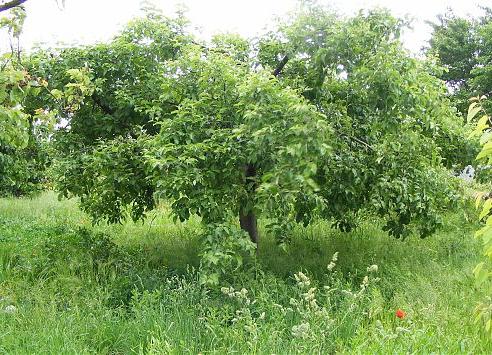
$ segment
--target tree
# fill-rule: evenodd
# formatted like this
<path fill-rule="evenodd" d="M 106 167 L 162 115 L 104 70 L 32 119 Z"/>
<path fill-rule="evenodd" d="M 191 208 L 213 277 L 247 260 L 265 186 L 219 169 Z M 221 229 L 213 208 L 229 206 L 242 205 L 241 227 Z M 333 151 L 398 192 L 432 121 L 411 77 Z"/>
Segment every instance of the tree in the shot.
<path fill-rule="evenodd" d="M 181 191 L 202 189 L 204 201 L 193 200 L 175 199 L 173 206 L 178 217 L 185 220 L 193 211 L 208 220 L 223 220 L 230 211 L 229 207 L 237 212 L 241 210 L 243 225 L 249 224 L 252 238 L 256 234 L 254 218 L 251 213 L 256 199 L 249 190 L 257 183 L 258 175 L 246 179 L 245 173 L 270 173 L 270 179 L 278 178 L 273 172 L 273 163 L 264 163 L 254 166 L 237 154 L 259 154 L 259 144 L 273 144 L 274 138 L 262 138 L 275 132 L 274 127 L 255 127 L 263 136 L 257 137 L 258 147 L 251 144 L 241 148 L 250 138 L 253 128 L 239 127 L 246 111 L 250 110 L 251 102 L 234 103 L 240 96 L 246 101 L 246 93 L 240 92 L 253 89 L 239 86 L 248 80 L 264 87 L 265 95 L 259 87 L 257 96 L 272 95 L 267 101 L 272 101 L 271 107 L 257 107 L 262 112 L 280 112 L 282 108 L 293 110 L 294 103 L 300 117 L 312 111 L 313 117 L 321 115 L 291 94 L 274 86 L 270 77 L 253 76 L 243 54 L 248 43 L 238 39 L 216 38 L 215 49 L 203 54 L 204 48 L 182 34 L 182 29 L 175 24 L 148 20 L 134 22 L 112 44 L 84 49 L 66 50 L 59 55 L 63 60 L 54 59 L 57 69 L 49 68 L 48 72 L 62 72 L 59 65 L 71 68 L 79 57 L 88 62 L 100 84 L 96 91 L 70 120 L 70 129 L 58 133 L 58 142 L 65 148 L 79 145 L 78 149 L 91 153 L 79 155 L 82 160 L 61 162 L 64 173 L 58 183 L 67 196 L 73 194 L 81 196 L 82 206 L 97 219 L 103 217 L 114 223 L 124 217 L 122 208 L 131 204 L 131 216 L 139 219 L 145 211 L 154 207 L 154 192 L 161 192 L 155 186 L 168 186 L 161 194 L 177 197 Z M 212 110 L 215 106 L 218 111 L 208 130 L 220 134 L 212 128 L 224 126 L 221 135 L 207 137 L 208 148 L 199 140 L 194 150 L 180 152 L 180 160 L 199 148 L 208 150 L 200 164 L 201 168 L 210 167 L 206 177 L 199 174 L 185 183 L 180 175 L 192 174 L 190 157 L 188 170 L 177 160 L 164 172 L 157 174 L 162 165 L 156 162 L 148 179 L 145 174 L 143 151 L 148 151 L 147 141 L 156 136 L 153 143 L 166 140 L 188 120 L 205 129 L 207 117 L 201 110 Z M 203 139 L 208 135 L 189 131 L 191 135 L 179 144 L 175 136 L 175 146 L 167 146 L 169 156 L 176 156 L 185 143 L 191 146 L 195 139 Z M 277 139 L 278 151 L 275 157 L 279 164 L 294 164 L 293 149 L 289 154 L 280 141 L 288 137 L 283 135 Z M 236 134 L 238 147 L 230 146 L 230 161 L 212 154 L 212 150 L 228 142 L 233 144 Z M 290 184 L 294 189 L 295 171 L 305 172 L 305 162 L 292 167 L 291 176 L 271 184 Z M 295 124 L 294 113 L 284 114 L 284 130 Z M 210 199 L 228 196 L 228 206 L 219 207 L 217 201 L 206 201 L 205 194 Z M 321 126 L 324 122 L 318 119 L 309 131 L 313 134 L 322 134 Z M 213 186 L 227 188 L 231 192 L 224 195 L 225 190 L 213 192 Z M 216 94 L 204 92 L 213 88 L 211 82 L 217 82 Z M 187 111 L 194 107 L 197 117 L 188 117 Z M 283 99 L 282 106 L 274 106 L 274 98 Z M 293 140 L 296 134 L 306 136 L 306 132 L 296 132 L 294 127 L 292 132 Z M 305 137 L 304 147 L 298 153 L 308 148 L 309 137 Z M 108 71 L 108 63 L 122 63 L 119 68 L 113 64 Z M 223 100 L 219 102 L 224 108 L 214 103 L 220 95 Z M 62 150 L 63 154 L 73 156 L 73 151 Z M 155 163 L 154 153 L 146 156 Z M 122 176 L 104 175 L 112 171 Z M 179 126 L 164 129 L 164 124 Z M 181 44 L 181 48 L 171 47 L 173 43 Z M 125 154 L 128 148 L 133 152 L 132 156 Z M 189 95 L 196 97 L 197 102 L 193 103 Z M 51 77 L 52 82 L 64 82 Z M 199 59 L 206 54 L 207 60 Z M 138 181 L 131 177 L 140 176 Z M 113 184 L 119 180 L 119 187 Z"/>
<path fill-rule="evenodd" d="M 476 31 L 476 25 L 475 21 L 455 16 L 451 11 L 445 14 L 438 16 L 439 23 L 430 23 L 433 29 L 433 33 L 429 43 L 428 53 L 438 55 L 440 63 L 448 70 L 442 73 L 442 77 L 453 89 L 457 90 L 462 87 L 466 87 L 471 77 L 471 71 L 476 67 L 479 42 Z"/>
<path fill-rule="evenodd" d="M 44 168 L 47 162 L 47 154 L 39 134 L 44 130 L 47 116 L 43 110 L 30 109 L 26 108 L 30 95 L 36 95 L 41 91 L 39 82 L 26 71 L 21 61 L 21 54 L 19 48 L 15 49 L 12 43 L 16 40 L 18 44 L 25 16 L 23 7 L 17 7 L 24 1 L 14 2 L 15 1 L 0 5 L 1 10 L 11 9 L 8 16 L 0 19 L 0 30 L 5 29 L 11 35 L 11 53 L 1 53 L 0 62 L 0 195 L 17 195 L 28 194 L 36 191 L 40 188 L 43 177 Z"/>
<path fill-rule="evenodd" d="M 24 195 L 36 192 L 43 188 L 43 184 L 46 179 L 46 170 L 50 160 L 48 154 L 51 131 L 56 117 L 64 106 L 76 107 L 81 97 L 90 87 L 87 68 L 68 70 L 60 74 L 69 76 L 69 83 L 60 90 L 51 91 L 48 82 L 36 75 L 31 71 L 33 64 L 21 53 L 19 41 L 26 14 L 22 4 L 26 1 L 12 1 L 0 5 L 2 11 L 10 10 L 5 17 L 0 18 L 0 30 L 6 30 L 10 36 L 11 52 L 0 54 L 0 195 Z M 48 107 L 45 100 L 38 99 L 47 95 L 57 96 L 58 100 Z"/>
<path fill-rule="evenodd" d="M 446 81 L 451 90 L 451 97 L 465 118 L 468 107 L 468 98 L 483 95 L 490 96 L 492 89 L 490 56 L 492 45 L 490 39 L 492 28 L 492 10 L 488 8 L 483 8 L 484 14 L 477 18 L 465 18 L 457 17 L 451 12 L 438 17 L 439 23 L 432 24 L 433 32 L 427 53 L 438 57 L 439 61 L 447 70 L 439 76 Z M 483 104 L 485 108 L 489 109 L 489 104 L 486 100 Z"/>
<path fill-rule="evenodd" d="M 486 14 L 480 19 L 476 30 L 478 39 L 480 46 L 477 55 L 477 64 L 472 72 L 471 86 L 473 89 L 476 96 L 481 95 L 485 95 L 488 99 L 483 102 L 483 105 L 487 112 L 490 112 L 492 105 L 490 98 L 492 94 L 492 34 L 492 9 L 486 9 Z"/>
<path fill-rule="evenodd" d="M 476 20 L 458 17 L 450 11 L 448 13 L 438 16 L 438 23 L 430 23 L 433 29 L 432 37 L 429 42 L 429 48 L 427 48 L 427 55 L 438 57 L 439 62 L 446 70 L 441 73 L 440 78 L 445 80 L 450 90 L 452 99 L 460 111 L 465 114 L 468 107 L 468 98 L 471 97 L 473 91 L 472 80 L 473 76 L 472 72 L 477 66 L 479 62 L 478 57 L 480 49 L 480 40 L 477 30 L 478 23 Z"/>
<path fill-rule="evenodd" d="M 456 200 L 453 181 L 446 167 L 453 166 L 465 143 L 465 132 L 445 94 L 447 89 L 433 74 L 440 69 L 431 62 L 412 59 L 402 47 L 398 37 L 402 23 L 384 12 L 368 12 L 344 20 L 320 8 L 307 7 L 292 20 L 253 45 L 237 36 L 219 36 L 209 44 L 201 43 L 187 34 L 184 18 L 169 19 L 156 15 L 134 21 L 110 43 L 38 54 L 37 71 L 61 89 L 68 82 L 59 73 L 85 62 L 90 69 L 94 90 L 69 117 L 69 123 L 55 135 L 60 157 L 58 187 L 65 197 L 80 196 L 81 207 L 97 221 L 120 222 L 128 216 L 138 220 L 154 207 L 159 199 L 168 201 L 175 217 L 184 220 L 198 214 L 204 223 L 207 245 L 204 255 L 211 267 L 218 264 L 219 255 L 233 261 L 236 248 L 250 249 L 251 243 L 245 241 L 245 235 L 258 244 L 257 219 L 263 218 L 266 232 L 274 234 L 280 242 L 286 242 L 296 221 L 308 223 L 317 218 L 328 218 L 345 231 L 354 227 L 361 212 L 377 213 L 385 222 L 385 229 L 395 236 L 406 236 L 415 227 L 423 237 L 431 234 L 439 224 L 439 213 Z"/>

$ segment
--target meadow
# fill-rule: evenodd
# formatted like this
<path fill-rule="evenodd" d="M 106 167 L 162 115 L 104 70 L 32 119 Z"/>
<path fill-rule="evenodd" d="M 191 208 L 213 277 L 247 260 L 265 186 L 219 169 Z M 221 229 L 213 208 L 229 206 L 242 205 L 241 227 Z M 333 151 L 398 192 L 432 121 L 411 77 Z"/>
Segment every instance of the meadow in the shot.
<path fill-rule="evenodd" d="M 481 260 L 479 243 L 473 238 L 476 216 L 472 208 L 447 213 L 444 225 L 437 234 L 425 239 L 411 236 L 401 241 L 384 233 L 377 219 L 368 217 L 362 225 L 348 234 L 329 227 L 329 222 L 321 221 L 307 227 L 297 227 L 291 243 L 285 250 L 277 247 L 274 240 L 265 234 L 257 258 L 247 260 L 244 269 L 225 277 L 218 288 L 205 287 L 199 283 L 200 221 L 195 217 L 184 223 L 174 223 L 165 205 L 155 209 L 144 224 L 129 222 L 119 225 L 93 225 L 74 200 L 58 200 L 54 193 L 48 192 L 34 198 L 2 198 L 0 204 L 0 352 L 7 354 L 39 353 L 74 354 L 102 353 L 107 354 L 255 353 L 276 354 L 314 353 L 491 353 L 492 344 L 481 325 L 474 323 L 474 307 L 484 294 L 475 287 L 472 269 Z M 405 314 L 396 317 L 398 308 Z"/>

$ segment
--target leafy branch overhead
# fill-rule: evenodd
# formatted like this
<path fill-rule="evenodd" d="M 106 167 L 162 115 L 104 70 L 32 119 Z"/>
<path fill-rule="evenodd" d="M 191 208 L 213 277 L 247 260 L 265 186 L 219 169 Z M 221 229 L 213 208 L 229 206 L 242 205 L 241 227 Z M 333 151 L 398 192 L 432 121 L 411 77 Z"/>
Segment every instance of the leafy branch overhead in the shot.
<path fill-rule="evenodd" d="M 0 3 L 0 12 L 6 11 L 19 6 L 25 3 L 28 0 L 13 0 L 9 1 L 4 1 Z"/>

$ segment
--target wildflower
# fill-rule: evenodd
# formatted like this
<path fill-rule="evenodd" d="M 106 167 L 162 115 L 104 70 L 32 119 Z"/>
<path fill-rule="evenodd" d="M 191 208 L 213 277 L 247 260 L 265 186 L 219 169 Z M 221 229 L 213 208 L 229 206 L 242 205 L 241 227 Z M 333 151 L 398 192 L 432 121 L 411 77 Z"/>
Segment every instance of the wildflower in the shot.
<path fill-rule="evenodd" d="M 351 297 L 355 297 L 356 295 L 350 290 L 348 290 L 342 289 L 341 292 L 343 294 L 346 296 Z"/>
<path fill-rule="evenodd" d="M 8 314 L 12 314 L 16 312 L 17 310 L 18 309 L 14 306 L 12 305 L 8 305 L 10 306 L 5 307 L 4 312 Z"/>
<path fill-rule="evenodd" d="M 367 288 L 369 284 L 369 277 L 366 275 L 363 279 L 363 280 L 360 286 L 360 290 L 353 296 L 358 297 L 359 297 L 364 293 Z"/>
<path fill-rule="evenodd" d="M 247 295 L 248 293 L 248 291 L 244 288 L 243 288 L 238 292 L 236 292 L 237 296 L 237 298 L 244 301 L 248 304 L 250 303 L 250 301 Z"/>
<path fill-rule="evenodd" d="M 406 312 L 402 311 L 404 310 L 398 309 L 395 314 L 396 316 L 397 317 L 401 319 L 402 319 L 406 316 Z"/>
<path fill-rule="evenodd" d="M 303 273 L 302 272 L 298 272 L 298 273 L 294 275 L 296 281 L 299 287 L 304 288 L 302 287 L 307 287 L 310 285 L 310 281 L 308 277 Z"/>
<path fill-rule="evenodd" d="M 307 293 L 302 294 L 309 307 L 315 310 L 319 308 L 318 307 L 315 295 L 316 288 L 310 288 Z"/>
<path fill-rule="evenodd" d="M 310 302 L 311 300 L 315 299 L 315 294 L 316 288 L 310 288 L 307 293 L 305 293 L 303 294 L 305 301 Z"/>
<path fill-rule="evenodd" d="M 366 288 L 367 287 L 369 283 L 369 279 L 367 275 L 365 276 L 364 276 L 361 286 L 362 288 Z"/>
<path fill-rule="evenodd" d="M 222 293 L 232 298 L 233 297 L 234 297 L 235 292 L 234 288 L 230 287 L 222 287 L 221 290 Z"/>
<path fill-rule="evenodd" d="M 301 324 L 293 326 L 291 331 L 293 336 L 297 338 L 302 338 L 304 339 L 308 337 L 309 335 L 310 326 L 309 323 L 301 323 Z"/>

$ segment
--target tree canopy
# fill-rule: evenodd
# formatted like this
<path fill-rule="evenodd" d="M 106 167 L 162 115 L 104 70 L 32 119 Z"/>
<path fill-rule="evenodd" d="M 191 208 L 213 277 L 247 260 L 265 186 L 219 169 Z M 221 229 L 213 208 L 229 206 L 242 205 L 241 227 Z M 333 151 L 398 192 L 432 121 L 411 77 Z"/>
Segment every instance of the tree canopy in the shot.
<path fill-rule="evenodd" d="M 42 189 L 47 179 L 47 174 L 46 170 L 51 161 L 49 154 L 52 131 L 57 118 L 69 115 L 71 110 L 78 109 L 80 101 L 93 89 L 88 75 L 89 69 L 85 66 L 68 69 L 60 74 L 68 79 L 67 84 L 59 89 L 53 89 L 47 79 L 51 77 L 45 73 L 36 72 L 32 67 L 37 67 L 37 56 L 29 57 L 22 52 L 20 44 L 20 38 L 26 14 L 23 5 L 25 1 L 5 1 L 0 4 L 0 11 L 3 15 L 0 19 L 0 31 L 6 31 L 10 42 L 10 52 L 0 53 L 0 195 L 29 195 Z"/>
<path fill-rule="evenodd" d="M 451 90 L 452 97 L 460 111 L 466 116 L 470 97 L 485 95 L 489 96 L 492 91 L 490 56 L 491 50 L 492 13 L 491 9 L 483 8 L 484 13 L 481 17 L 475 18 L 460 17 L 450 12 L 440 16 L 437 23 L 432 23 L 433 33 L 427 50 L 428 54 L 435 55 L 446 70 L 439 76 L 447 82 Z M 485 107 L 488 108 L 488 103 L 484 102 Z"/>
<path fill-rule="evenodd" d="M 21 195 L 39 190 L 47 160 L 44 146 L 42 141 L 47 132 L 46 128 L 50 125 L 52 116 L 43 110 L 29 105 L 30 98 L 39 94 L 44 87 L 41 81 L 31 75 L 24 67 L 18 43 L 26 13 L 23 8 L 18 6 L 24 1 L 15 2 L 13 1 L 0 5 L 0 9 L 9 10 L 6 16 L 0 18 L 0 31 L 5 31 L 10 35 L 11 51 L 7 53 L 0 53 L 0 195 Z"/>
<path fill-rule="evenodd" d="M 404 236 L 415 226 L 423 237 L 432 233 L 439 224 L 439 212 L 456 198 L 447 169 L 461 159 L 465 145 L 464 130 L 446 96 L 446 87 L 433 75 L 440 70 L 433 62 L 414 59 L 402 47 L 398 36 L 404 23 L 383 11 L 365 12 L 351 18 L 341 18 L 323 8 L 307 6 L 276 30 L 253 42 L 234 35 L 216 36 L 211 43 L 202 43 L 187 32 L 185 18 L 166 18 L 156 13 L 134 21 L 110 43 L 37 53 L 31 57 L 32 71 L 48 80 L 56 92 L 69 84 L 68 69 L 87 66 L 94 89 L 76 109 L 67 112 L 67 125 L 55 134 L 59 154 L 57 185 L 64 196 L 80 196 L 81 206 L 97 221 L 120 222 L 129 215 L 135 220 L 142 218 L 161 199 L 168 201 L 175 216 L 183 221 L 196 213 L 207 225 L 226 224 L 239 217 L 240 225 L 254 242 L 258 241 L 257 218 L 261 215 L 267 222 L 265 228 L 284 242 L 296 221 L 307 223 L 316 218 L 328 218 L 345 231 L 355 226 L 359 212 L 370 211 L 386 219 L 386 229 L 395 236 Z M 41 98 L 49 106 L 56 98 Z"/>

